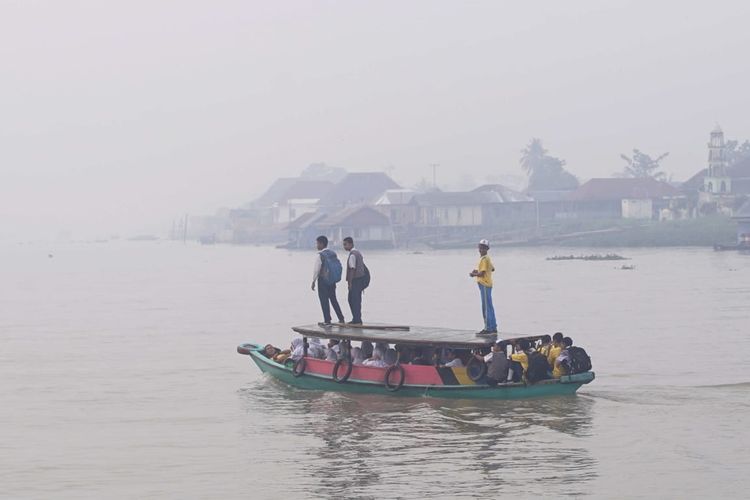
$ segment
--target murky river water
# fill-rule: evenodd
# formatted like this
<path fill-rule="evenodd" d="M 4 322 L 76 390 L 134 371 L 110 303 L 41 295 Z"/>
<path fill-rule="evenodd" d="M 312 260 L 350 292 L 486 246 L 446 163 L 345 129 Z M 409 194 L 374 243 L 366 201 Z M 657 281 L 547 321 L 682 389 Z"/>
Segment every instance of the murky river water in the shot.
<path fill-rule="evenodd" d="M 598 379 L 574 397 L 514 402 L 487 402 L 377 397 L 296 391 L 266 378 L 234 347 L 245 340 L 287 345 L 290 325 L 319 321 L 317 298 L 309 289 L 313 255 L 265 248 L 118 242 L 104 244 L 0 245 L 0 498 L 357 498 L 442 497 L 747 498 L 750 481 L 750 257 L 701 249 L 615 250 L 629 257 L 636 270 L 624 271 L 616 262 L 547 262 L 543 257 L 571 250 L 513 249 L 492 251 L 497 269 L 495 303 L 503 331 L 540 333 L 562 330 L 590 352 Z M 467 274 L 477 261 L 473 250 L 415 254 L 404 252 L 365 253 L 374 280 L 364 299 L 365 320 L 470 328 L 481 328 L 478 292 Z"/>

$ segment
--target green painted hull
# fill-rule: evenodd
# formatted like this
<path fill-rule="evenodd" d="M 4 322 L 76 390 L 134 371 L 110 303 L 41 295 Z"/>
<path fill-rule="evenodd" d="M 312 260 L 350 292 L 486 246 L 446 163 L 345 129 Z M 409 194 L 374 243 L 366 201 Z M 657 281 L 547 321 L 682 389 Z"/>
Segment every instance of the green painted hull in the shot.
<path fill-rule="evenodd" d="M 559 380 L 546 381 L 531 385 L 519 384 L 504 384 L 494 387 L 482 385 L 428 386 L 420 386 L 404 385 L 399 391 L 390 391 L 382 384 L 373 382 L 352 380 L 342 383 L 335 382 L 332 378 L 314 374 L 304 374 L 298 377 L 293 376 L 291 369 L 270 360 L 256 352 L 247 352 L 262 371 L 285 383 L 300 389 L 390 395 L 413 397 L 427 396 L 441 398 L 472 399 L 519 399 L 573 395 L 579 387 L 592 381 L 595 377 L 593 371 L 564 377 Z"/>

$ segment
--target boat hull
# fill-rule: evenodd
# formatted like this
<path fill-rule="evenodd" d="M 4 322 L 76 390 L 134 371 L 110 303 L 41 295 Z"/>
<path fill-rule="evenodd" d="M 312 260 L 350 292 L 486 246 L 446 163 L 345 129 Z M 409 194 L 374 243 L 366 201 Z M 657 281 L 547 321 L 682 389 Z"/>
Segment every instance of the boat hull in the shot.
<path fill-rule="evenodd" d="M 333 363 L 320 360 L 308 359 L 309 370 L 298 377 L 294 376 L 292 369 L 268 359 L 255 349 L 239 349 L 241 353 L 249 355 L 261 371 L 289 385 L 300 389 L 368 394 L 379 394 L 393 396 L 419 397 L 426 396 L 441 398 L 470 399 L 519 399 L 573 395 L 581 386 L 594 380 L 596 374 L 589 372 L 563 377 L 559 380 L 549 380 L 529 385 L 521 383 L 502 384 L 492 387 L 486 384 L 469 381 L 465 378 L 460 378 L 463 383 L 451 384 L 440 383 L 424 384 L 405 383 L 399 390 L 391 391 L 384 384 L 384 369 L 376 368 L 366 368 L 371 374 L 353 371 L 351 379 L 341 383 L 334 380 L 331 375 Z M 410 367 L 412 369 L 437 370 L 433 367 Z M 370 380 L 358 379 L 354 375 L 370 378 Z M 410 374 L 406 379 L 413 378 Z"/>

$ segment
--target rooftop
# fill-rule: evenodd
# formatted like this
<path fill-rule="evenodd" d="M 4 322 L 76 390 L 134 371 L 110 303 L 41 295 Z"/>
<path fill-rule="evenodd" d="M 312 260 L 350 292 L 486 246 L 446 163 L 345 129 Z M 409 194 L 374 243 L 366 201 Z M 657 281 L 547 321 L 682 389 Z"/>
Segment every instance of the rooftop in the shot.
<path fill-rule="evenodd" d="M 346 327 L 334 325 L 329 327 L 323 327 L 316 324 L 293 327 L 292 330 L 304 336 L 331 339 L 348 339 L 356 341 L 366 341 L 413 345 L 426 345 L 443 347 L 476 348 L 490 345 L 497 340 L 507 340 L 511 341 L 523 338 L 532 339 L 537 339 L 541 336 L 528 336 L 514 335 L 509 337 L 502 334 L 497 338 L 478 337 L 474 331 L 420 326 L 405 327 L 382 325 L 372 325 L 374 328 L 360 327 Z"/>
<path fill-rule="evenodd" d="M 421 206 L 472 206 L 499 203 L 503 202 L 502 197 L 497 193 L 493 191 L 478 192 L 474 191 L 470 192 L 444 192 L 437 191 L 415 195 L 412 199 L 412 203 Z"/>
<path fill-rule="evenodd" d="M 327 206 L 337 206 L 355 203 L 359 204 L 364 203 L 374 203 L 386 190 L 393 189 L 398 189 L 399 185 L 383 172 L 365 172 L 361 173 L 349 173 L 326 194 L 321 200 L 321 204 Z"/>
<path fill-rule="evenodd" d="M 590 180 L 568 195 L 567 199 L 573 201 L 600 201 L 630 199 L 652 199 L 675 196 L 679 193 L 677 189 L 665 182 L 649 178 L 596 178 Z"/>
<path fill-rule="evenodd" d="M 312 180 L 293 178 L 278 178 L 268 189 L 265 193 L 251 203 L 250 205 L 257 207 L 268 207 L 278 204 L 282 204 L 291 199 L 319 199 L 327 194 L 333 188 L 334 184 L 330 181 Z"/>

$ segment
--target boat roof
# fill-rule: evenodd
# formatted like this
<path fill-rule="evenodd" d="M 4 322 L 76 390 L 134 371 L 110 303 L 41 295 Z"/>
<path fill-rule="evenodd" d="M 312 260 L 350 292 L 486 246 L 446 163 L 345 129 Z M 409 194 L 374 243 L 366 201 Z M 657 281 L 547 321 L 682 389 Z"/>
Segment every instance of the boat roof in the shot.
<path fill-rule="evenodd" d="M 489 346 L 498 340 L 513 342 L 520 339 L 537 340 L 543 335 L 525 335 L 511 334 L 500 332 L 497 337 L 478 337 L 475 331 L 435 327 L 393 325 L 385 324 L 371 324 L 359 326 L 344 326 L 335 324 L 330 326 L 323 326 L 315 324 L 292 327 L 292 330 L 304 336 L 332 339 L 380 342 L 410 345 L 423 345 L 460 348 L 477 348 Z"/>

